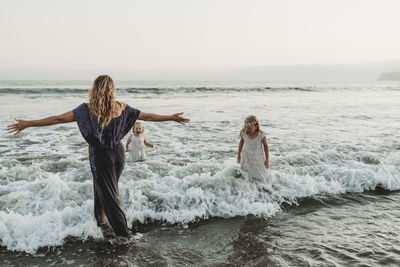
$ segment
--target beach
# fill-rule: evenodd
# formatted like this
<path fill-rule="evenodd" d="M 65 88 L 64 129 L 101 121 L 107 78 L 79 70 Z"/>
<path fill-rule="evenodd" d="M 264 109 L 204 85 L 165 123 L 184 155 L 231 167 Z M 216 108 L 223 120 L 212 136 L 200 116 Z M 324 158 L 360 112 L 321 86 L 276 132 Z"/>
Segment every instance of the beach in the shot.
<path fill-rule="evenodd" d="M 156 147 L 146 150 L 148 160 L 138 163 L 126 163 L 119 185 L 122 204 L 129 224 L 136 235 L 130 244 L 119 243 L 110 231 L 98 228 L 93 215 L 93 188 L 86 144 L 75 123 L 39 128 L 29 128 L 14 137 L 2 130 L 0 142 L 0 250 L 2 265 L 66 265 L 165 266 L 194 265 L 319 266 L 368 266 L 400 264 L 400 251 L 398 238 L 400 214 L 397 208 L 400 185 L 400 122 L 398 118 L 400 82 L 327 83 L 249 82 L 228 81 L 224 82 L 117 81 L 117 99 L 145 112 L 163 114 L 182 112 L 192 121 L 184 126 L 172 122 L 158 123 L 144 122 L 145 136 Z M 66 112 L 87 101 L 91 81 L 0 81 L 0 126 L 3 130 L 14 118 L 35 119 Z M 270 181 L 257 182 L 244 174 L 239 176 L 236 161 L 240 130 L 247 115 L 256 115 L 267 137 L 270 151 Z"/>

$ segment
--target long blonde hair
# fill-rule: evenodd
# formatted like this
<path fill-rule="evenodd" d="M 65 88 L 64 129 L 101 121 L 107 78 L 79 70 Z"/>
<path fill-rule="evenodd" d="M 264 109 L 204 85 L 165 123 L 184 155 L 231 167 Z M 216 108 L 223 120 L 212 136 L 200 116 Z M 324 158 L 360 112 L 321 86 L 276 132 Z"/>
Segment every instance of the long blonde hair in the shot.
<path fill-rule="evenodd" d="M 264 133 L 261 129 L 259 123 L 259 121 L 256 116 L 252 115 L 246 117 L 243 128 L 241 129 L 240 133 L 241 137 L 246 131 L 246 124 L 253 124 L 256 128 L 256 132 L 259 132 Z"/>
<path fill-rule="evenodd" d="M 102 130 L 109 124 L 112 119 L 114 110 L 116 103 L 115 93 L 116 89 L 113 80 L 107 75 L 101 75 L 95 79 L 89 93 L 89 108 L 91 112 L 97 119 L 100 126 Z"/>

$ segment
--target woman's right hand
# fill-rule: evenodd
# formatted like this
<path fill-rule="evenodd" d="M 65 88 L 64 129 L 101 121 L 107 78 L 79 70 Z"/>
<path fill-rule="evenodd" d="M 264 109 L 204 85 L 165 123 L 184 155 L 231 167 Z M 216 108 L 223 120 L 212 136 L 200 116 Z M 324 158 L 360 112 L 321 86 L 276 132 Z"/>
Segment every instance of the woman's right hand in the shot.
<path fill-rule="evenodd" d="M 25 120 L 18 119 L 14 119 L 18 122 L 17 123 L 13 124 L 7 126 L 7 129 L 8 133 L 14 133 L 15 136 L 17 134 L 26 128 L 29 127 L 29 121 Z"/>
<path fill-rule="evenodd" d="M 175 121 L 179 123 L 184 124 L 190 121 L 190 120 L 181 116 L 181 115 L 185 114 L 183 112 L 170 115 L 161 115 L 148 113 L 140 112 L 138 118 L 139 120 L 150 121 L 159 121 L 157 122 L 166 121 Z"/>
<path fill-rule="evenodd" d="M 171 116 L 172 120 L 182 124 L 184 124 L 190 121 L 190 120 L 179 115 L 183 115 L 184 113 L 182 112 L 180 113 L 176 113 L 172 115 Z"/>

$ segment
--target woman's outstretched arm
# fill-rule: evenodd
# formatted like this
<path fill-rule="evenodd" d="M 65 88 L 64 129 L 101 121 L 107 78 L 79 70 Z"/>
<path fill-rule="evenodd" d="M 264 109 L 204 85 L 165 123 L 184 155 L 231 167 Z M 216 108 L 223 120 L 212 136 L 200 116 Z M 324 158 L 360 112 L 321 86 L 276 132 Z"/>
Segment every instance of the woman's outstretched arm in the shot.
<path fill-rule="evenodd" d="M 178 113 L 171 115 L 164 115 L 152 114 L 148 113 L 140 112 L 138 119 L 140 120 L 149 121 L 154 121 L 158 122 L 165 121 L 175 121 L 179 123 L 184 124 L 190 121 L 189 119 L 180 116 L 184 114 L 185 113 Z"/>
<path fill-rule="evenodd" d="M 10 133 L 14 133 L 15 136 L 17 134 L 26 128 L 31 127 L 35 127 L 48 126 L 63 123 L 67 123 L 75 121 L 75 119 L 74 115 L 72 111 L 69 111 L 65 113 L 57 116 L 53 116 L 42 119 L 36 120 L 28 120 L 14 119 L 18 122 L 7 126 L 7 131 Z"/>

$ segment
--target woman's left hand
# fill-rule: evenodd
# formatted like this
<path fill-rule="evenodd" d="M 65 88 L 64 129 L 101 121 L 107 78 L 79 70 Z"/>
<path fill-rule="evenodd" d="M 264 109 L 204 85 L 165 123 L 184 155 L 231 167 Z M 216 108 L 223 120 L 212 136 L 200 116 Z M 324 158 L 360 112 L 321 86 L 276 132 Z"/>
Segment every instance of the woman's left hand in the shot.
<path fill-rule="evenodd" d="M 29 121 L 18 119 L 14 119 L 18 122 L 14 124 L 12 124 L 7 126 L 7 131 L 10 133 L 14 133 L 15 136 L 17 134 L 26 128 L 29 127 Z"/>
<path fill-rule="evenodd" d="M 181 116 L 181 115 L 185 114 L 182 112 L 180 113 L 176 113 L 172 115 L 171 116 L 172 120 L 176 121 L 177 122 L 183 124 L 185 124 L 190 121 L 190 120 Z"/>

